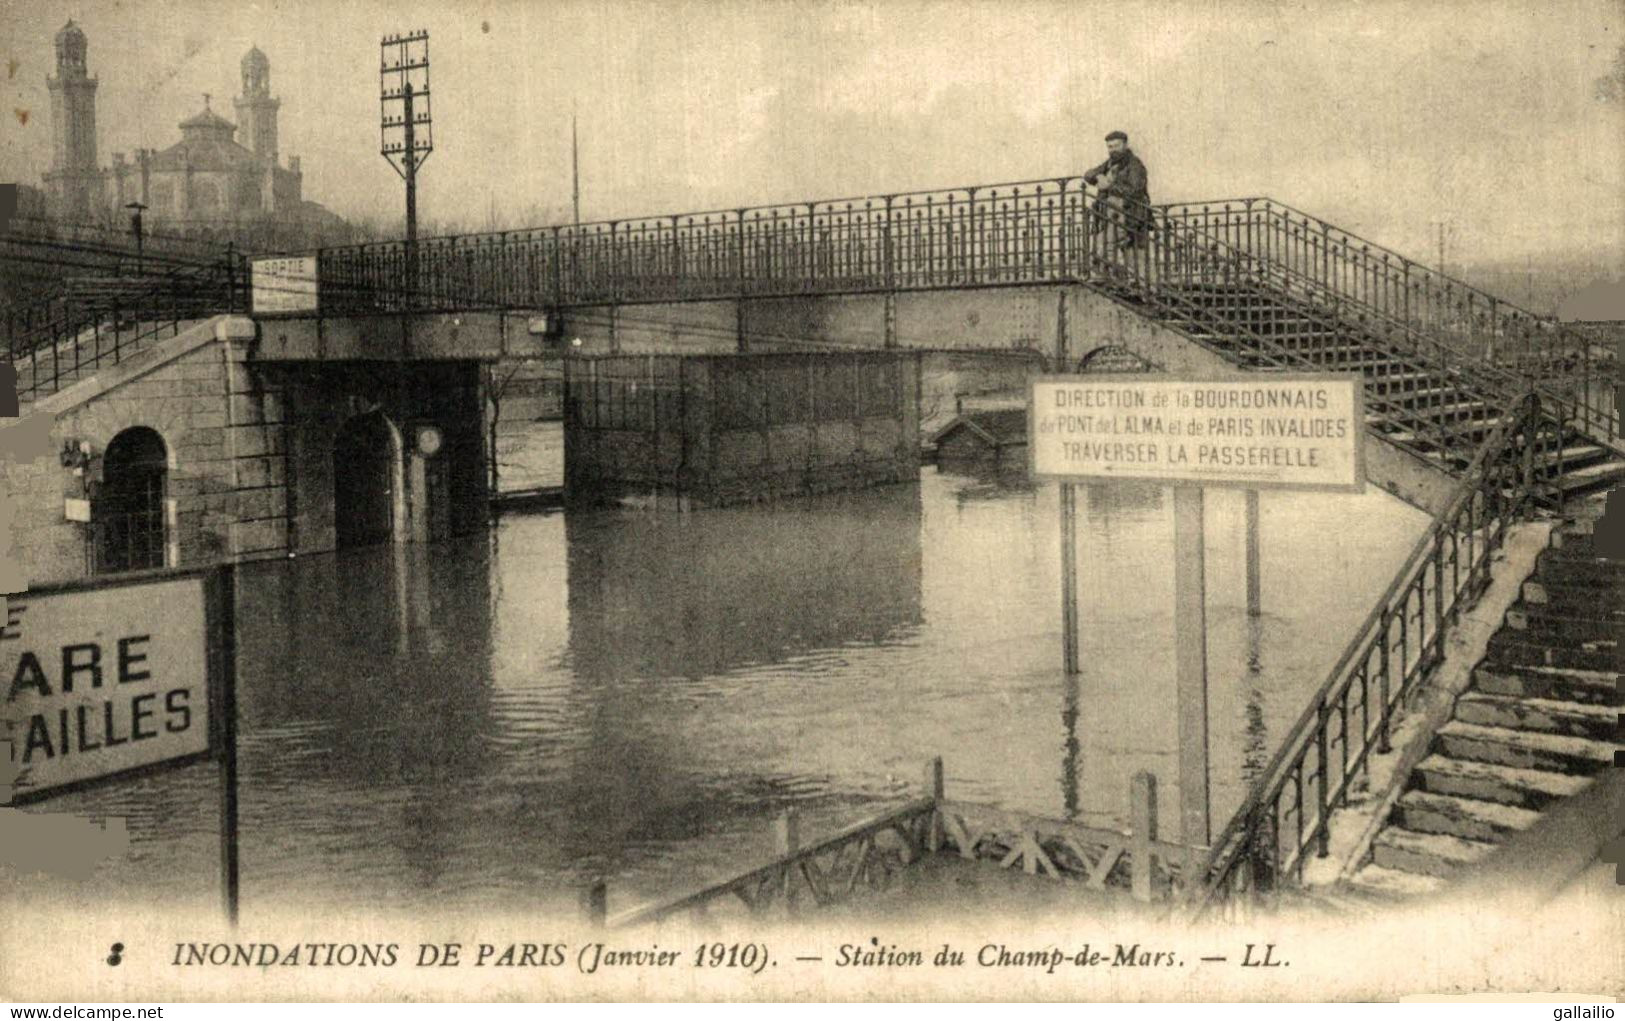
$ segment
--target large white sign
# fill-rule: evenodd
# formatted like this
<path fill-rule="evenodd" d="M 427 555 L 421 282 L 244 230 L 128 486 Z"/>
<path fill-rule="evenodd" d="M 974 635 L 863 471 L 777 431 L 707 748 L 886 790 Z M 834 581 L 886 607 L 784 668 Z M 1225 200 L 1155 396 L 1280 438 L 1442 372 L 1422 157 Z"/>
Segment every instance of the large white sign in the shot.
<path fill-rule="evenodd" d="M 19 797 L 206 752 L 210 749 L 209 656 L 204 576 L 141 583 L 6 596 L 0 638 L 0 678 L 7 686 L 4 722 Z"/>
<path fill-rule="evenodd" d="M 1029 450 L 1034 475 L 1065 480 L 1136 479 L 1168 483 L 1321 490 L 1358 491 L 1364 487 L 1362 390 L 1359 377 L 1278 375 L 1273 373 L 1219 380 L 1176 380 L 1165 376 L 1111 375 L 1041 377 L 1033 381 L 1029 402 Z"/>
<path fill-rule="evenodd" d="M 315 256 L 256 258 L 251 262 L 252 310 L 253 314 L 267 314 L 315 312 L 318 306 L 317 261 Z"/>

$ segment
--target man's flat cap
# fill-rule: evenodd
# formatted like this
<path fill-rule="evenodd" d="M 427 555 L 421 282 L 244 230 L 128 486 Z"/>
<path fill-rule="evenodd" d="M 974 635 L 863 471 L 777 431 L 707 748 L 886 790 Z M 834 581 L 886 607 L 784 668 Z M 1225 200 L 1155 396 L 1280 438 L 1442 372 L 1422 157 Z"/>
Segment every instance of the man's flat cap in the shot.
<path fill-rule="evenodd" d="M 1127 134 L 1121 131 L 1112 131 L 1106 135 L 1104 140 L 1109 142 L 1117 138 L 1127 143 L 1128 139 Z"/>

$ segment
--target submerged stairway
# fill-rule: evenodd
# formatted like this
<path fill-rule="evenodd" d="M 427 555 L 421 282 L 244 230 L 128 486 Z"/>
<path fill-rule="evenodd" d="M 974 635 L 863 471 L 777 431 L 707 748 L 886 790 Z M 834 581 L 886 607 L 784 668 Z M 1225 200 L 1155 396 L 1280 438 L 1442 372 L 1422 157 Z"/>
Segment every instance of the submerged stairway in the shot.
<path fill-rule="evenodd" d="M 1472 686 L 1457 699 L 1452 719 L 1434 734 L 1431 753 L 1415 766 L 1388 821 L 1371 845 L 1369 861 L 1343 885 L 1347 892 L 1371 898 L 1397 899 L 1434 893 L 1492 853 L 1503 841 L 1535 824 L 1546 806 L 1586 789 L 1595 774 L 1611 765 L 1621 742 L 1621 679 L 1618 640 L 1625 627 L 1625 562 L 1598 556 L 1589 523 L 1560 526 L 1474 672 Z"/>

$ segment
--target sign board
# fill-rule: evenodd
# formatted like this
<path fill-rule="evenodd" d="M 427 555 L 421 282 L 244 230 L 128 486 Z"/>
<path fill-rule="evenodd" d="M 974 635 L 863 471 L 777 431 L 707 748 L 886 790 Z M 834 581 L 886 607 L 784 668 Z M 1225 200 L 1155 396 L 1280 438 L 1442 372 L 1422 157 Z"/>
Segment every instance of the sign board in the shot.
<path fill-rule="evenodd" d="M 1364 486 L 1362 389 L 1359 376 L 1267 374 L 1207 380 L 1180 380 L 1163 375 L 1045 376 L 1032 381 L 1029 399 L 1029 455 L 1034 476 L 1068 481 L 1143 480 L 1167 484 L 1360 492 Z"/>
<path fill-rule="evenodd" d="M 256 258 L 251 263 L 251 308 L 254 315 L 316 312 L 318 305 L 317 261 L 315 256 Z"/>
<path fill-rule="evenodd" d="M 215 751 L 219 700 L 211 676 L 222 660 L 214 654 L 221 641 L 217 588 L 208 572 L 168 572 L 157 577 L 51 587 L 6 596 L 0 638 L 0 680 L 8 686 L 4 722 L 18 802 L 162 764 L 196 760 Z"/>

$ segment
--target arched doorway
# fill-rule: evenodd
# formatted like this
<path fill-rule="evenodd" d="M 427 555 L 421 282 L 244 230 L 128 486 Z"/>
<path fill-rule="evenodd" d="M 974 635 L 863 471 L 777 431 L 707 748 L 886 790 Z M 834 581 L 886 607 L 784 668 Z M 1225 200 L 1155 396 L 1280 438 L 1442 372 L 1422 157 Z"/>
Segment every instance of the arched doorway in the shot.
<path fill-rule="evenodd" d="M 118 433 L 106 448 L 103 459 L 103 478 L 94 508 L 96 573 L 106 573 L 165 567 L 167 540 L 165 505 L 167 474 L 167 447 L 158 432 L 146 427 L 134 427 Z"/>
<path fill-rule="evenodd" d="M 399 505 L 404 498 L 399 434 L 393 423 L 379 410 L 352 417 L 339 431 L 333 454 L 336 546 L 345 548 L 384 543 L 395 537 L 400 524 Z"/>

